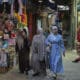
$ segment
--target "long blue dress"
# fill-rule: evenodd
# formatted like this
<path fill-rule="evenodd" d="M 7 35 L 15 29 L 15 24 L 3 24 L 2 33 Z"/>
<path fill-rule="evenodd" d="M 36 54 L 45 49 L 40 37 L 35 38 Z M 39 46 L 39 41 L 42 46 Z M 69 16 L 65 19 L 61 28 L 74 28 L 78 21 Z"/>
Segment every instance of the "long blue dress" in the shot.
<path fill-rule="evenodd" d="M 54 72 L 55 73 L 63 73 L 64 72 L 62 60 L 62 55 L 65 50 L 64 44 L 63 41 L 62 36 L 58 34 L 56 35 L 55 35 L 51 33 L 46 40 L 46 45 L 52 44 L 51 45 L 51 49 L 49 57 L 50 55 L 49 60 L 50 64 L 49 62 L 50 66 L 50 70 Z"/>

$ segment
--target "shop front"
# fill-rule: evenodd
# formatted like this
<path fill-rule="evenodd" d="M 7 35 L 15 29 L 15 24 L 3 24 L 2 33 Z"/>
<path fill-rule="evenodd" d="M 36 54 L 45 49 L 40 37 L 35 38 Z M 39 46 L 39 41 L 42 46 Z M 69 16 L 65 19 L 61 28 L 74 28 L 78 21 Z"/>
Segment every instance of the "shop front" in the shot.
<path fill-rule="evenodd" d="M 72 9 L 71 12 L 71 42 L 72 46 L 71 44 L 72 48 L 74 48 L 76 47 L 76 42 L 77 38 L 76 40 L 77 36 L 77 33 L 78 25 L 80 22 L 80 0 L 73 0 L 71 6 L 72 4 L 71 9 Z"/>
<path fill-rule="evenodd" d="M 77 24 L 79 24 L 80 22 L 80 1 L 78 0 L 77 1 L 76 3 L 77 7 L 76 5 L 77 9 Z"/>
<path fill-rule="evenodd" d="M 16 59 L 15 61 L 16 55 L 15 47 L 16 43 L 15 45 L 16 41 L 16 36 L 18 28 L 19 29 L 24 29 L 22 28 L 28 29 L 27 24 L 28 26 L 27 22 L 28 24 L 27 19 L 27 15 L 28 17 L 26 10 L 26 4 L 24 3 L 24 5 L 23 6 L 23 2 L 20 0 L 15 1 L 17 0 L 4 0 L 0 2 L 0 9 L 1 7 L 0 12 L 0 72 L 6 72 L 13 68 L 16 64 L 15 65 Z M 26 0 L 23 1 L 25 2 Z M 3 62 L 4 60 L 4 64 Z M 11 1 L 13 2 L 10 2 Z"/>

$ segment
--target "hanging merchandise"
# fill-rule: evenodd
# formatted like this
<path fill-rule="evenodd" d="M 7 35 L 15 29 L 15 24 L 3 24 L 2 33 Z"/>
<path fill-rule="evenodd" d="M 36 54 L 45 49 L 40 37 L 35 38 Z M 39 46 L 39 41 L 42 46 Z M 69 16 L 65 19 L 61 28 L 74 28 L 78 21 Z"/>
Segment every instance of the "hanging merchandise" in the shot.
<path fill-rule="evenodd" d="M 12 39 L 16 38 L 16 36 L 15 31 L 12 31 L 11 33 L 11 37 Z"/>
<path fill-rule="evenodd" d="M 13 16 L 14 10 L 13 8 L 14 0 L 0 0 L 0 13 L 4 13 L 2 12 L 9 14 L 11 13 L 11 16 Z"/>
<path fill-rule="evenodd" d="M 14 0 L 9 0 L 9 2 L 11 5 L 11 16 L 14 16 Z"/>
<path fill-rule="evenodd" d="M 9 0 L 2 0 L 2 10 L 4 14 L 10 14 L 11 4 L 10 5 Z"/>
<path fill-rule="evenodd" d="M 27 0 L 22 0 L 23 5 L 26 7 L 27 3 Z"/>
<path fill-rule="evenodd" d="M 29 36 L 31 42 L 32 40 L 33 35 L 32 31 L 33 21 L 33 17 L 32 13 L 29 13 L 28 17 L 29 16 L 28 28 L 29 26 L 29 34 L 30 32 Z"/>
<path fill-rule="evenodd" d="M 19 14 L 22 15 L 22 9 L 23 7 L 22 0 L 18 0 L 19 6 Z"/>
<path fill-rule="evenodd" d="M 9 45 L 15 45 L 15 39 L 9 39 L 8 43 L 9 41 Z"/>
<path fill-rule="evenodd" d="M 2 0 L 2 2 L 8 2 L 8 0 Z"/>
<path fill-rule="evenodd" d="M 23 27 L 27 26 L 27 16 L 26 9 L 26 5 L 23 5 L 21 17 L 21 22 L 23 26 Z"/>
<path fill-rule="evenodd" d="M 14 27 L 14 25 L 12 21 L 10 20 L 6 20 L 5 25 L 5 27 L 9 30 L 7 31 L 12 31 Z"/>
<path fill-rule="evenodd" d="M 2 48 L 4 48 L 4 49 L 8 47 L 8 41 L 6 40 L 4 40 Z"/>
<path fill-rule="evenodd" d="M 7 52 L 6 54 L 4 47 L 1 51 L 0 49 L 0 66 L 3 67 L 7 67 Z"/>
<path fill-rule="evenodd" d="M 8 64 L 7 60 L 8 58 L 7 57 L 7 53 L 5 49 L 9 46 L 8 45 L 7 41 L 4 41 L 0 40 L 0 73 L 7 72 L 8 70 L 7 66 L 8 66 L 7 62 Z"/>
<path fill-rule="evenodd" d="M 16 40 L 15 42 L 16 38 L 15 40 L 16 36 L 14 24 L 10 18 L 9 16 L 9 18 L 7 17 L 6 18 L 4 14 L 1 18 L 0 24 L 3 23 L 4 20 L 4 24 L 2 25 L 2 29 L 0 29 L 0 73 L 4 73 L 12 69 L 14 64 L 15 52 L 16 54 L 15 48 L 15 44 Z M 5 64 L 3 63 L 1 63 L 3 58 L 5 58 L 4 61 L 5 59 Z M 2 52 L 5 52 L 3 54 L 4 54 L 2 58 L 1 54 L 2 55 Z M 7 15 L 8 17 L 8 14 L 6 14 Z M 4 19 L 3 20 L 3 18 L 4 18 Z M 5 56 L 5 54 L 6 54 L 6 55 Z M 6 58 L 6 56 L 7 56 L 7 57 Z M 6 63 L 7 63 L 7 64 L 6 65 Z"/>
<path fill-rule="evenodd" d="M 21 17 L 21 21 L 24 26 L 28 25 L 27 24 L 27 18 L 26 9 L 24 7 L 23 10 Z"/>
<path fill-rule="evenodd" d="M 9 34 L 4 34 L 3 38 L 4 36 L 4 39 L 9 39 Z"/>
<path fill-rule="evenodd" d="M 3 31 L 0 31 L 0 37 L 1 39 L 3 35 Z"/>
<path fill-rule="evenodd" d="M 20 0 L 18 0 L 19 8 L 19 9 L 18 13 L 15 13 L 15 15 L 17 18 L 18 19 L 18 23 L 17 28 L 25 28 L 23 27 L 27 26 L 27 18 L 26 9 L 26 5 L 21 4 L 24 3 Z"/>
<path fill-rule="evenodd" d="M 14 16 L 13 18 L 13 15 L 10 19 L 13 23 L 15 28 L 18 26 L 16 26 L 18 22 L 18 19 Z"/>

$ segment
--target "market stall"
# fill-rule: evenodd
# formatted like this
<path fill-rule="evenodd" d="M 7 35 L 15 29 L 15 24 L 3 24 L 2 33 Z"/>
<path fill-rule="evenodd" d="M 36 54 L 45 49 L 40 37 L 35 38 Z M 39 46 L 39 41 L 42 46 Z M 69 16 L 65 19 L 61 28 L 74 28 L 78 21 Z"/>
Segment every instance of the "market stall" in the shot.
<path fill-rule="evenodd" d="M 4 23 L 4 28 L 2 29 L 0 29 L 0 72 L 6 72 L 13 68 L 14 64 L 15 52 L 16 54 L 15 49 L 15 44 L 16 34 L 13 22 L 12 21 L 8 19 L 9 20 L 5 20 Z M 2 26 L 1 24 L 0 26 Z"/>
<path fill-rule="evenodd" d="M 0 72 L 6 72 L 13 68 L 14 67 L 16 62 L 15 57 L 16 57 L 15 44 L 16 40 L 15 42 L 16 38 L 16 32 L 17 32 L 16 30 L 25 28 L 27 31 L 27 32 L 28 33 L 27 21 L 27 19 L 26 6 L 25 8 L 26 4 L 23 5 L 24 2 L 26 2 L 26 0 L 21 1 L 23 0 L 16 0 L 18 1 L 14 0 L 4 0 L 6 1 L 1 1 L 0 3 L 0 7 L 4 7 L 0 10 L 0 39 L 1 43 L 0 50 L 1 51 L 0 54 Z M 3 64 L 3 60 L 6 64 L 6 66 L 4 65 Z M 20 4 L 18 5 L 17 6 L 17 7 L 16 7 L 16 5 L 17 4 Z M 17 9 L 15 8 L 18 8 L 17 11 L 15 10 Z M 9 12 L 6 11 L 9 9 Z M 3 54 L 3 53 L 5 53 L 4 57 Z M 7 5 L 8 3 L 9 5 L 9 6 Z M 27 36 L 29 35 L 27 34 Z"/>

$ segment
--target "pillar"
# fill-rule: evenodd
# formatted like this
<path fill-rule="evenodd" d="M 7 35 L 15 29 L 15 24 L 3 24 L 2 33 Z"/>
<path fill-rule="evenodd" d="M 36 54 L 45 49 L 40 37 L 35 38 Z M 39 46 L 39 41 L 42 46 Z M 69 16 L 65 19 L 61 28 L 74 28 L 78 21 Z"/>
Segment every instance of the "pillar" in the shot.
<path fill-rule="evenodd" d="M 72 5 L 71 18 L 71 36 L 70 34 L 71 38 L 70 42 L 72 49 L 75 48 L 76 37 L 77 31 L 77 0 L 72 0 Z"/>
<path fill-rule="evenodd" d="M 47 21 L 48 17 L 48 13 L 46 12 L 42 12 L 40 16 L 42 17 L 42 27 L 44 31 L 47 30 L 48 30 L 48 19 Z"/>

